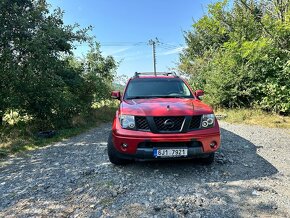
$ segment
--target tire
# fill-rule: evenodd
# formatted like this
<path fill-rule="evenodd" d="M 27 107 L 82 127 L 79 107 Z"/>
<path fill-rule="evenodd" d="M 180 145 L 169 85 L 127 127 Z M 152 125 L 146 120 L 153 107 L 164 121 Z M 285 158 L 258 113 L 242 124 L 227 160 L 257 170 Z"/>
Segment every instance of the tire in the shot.
<path fill-rule="evenodd" d="M 131 162 L 130 160 L 124 159 L 118 157 L 118 151 L 115 149 L 112 138 L 112 133 L 111 131 L 108 138 L 107 147 L 108 155 L 110 162 L 116 165 L 123 165 L 127 164 Z"/>
<path fill-rule="evenodd" d="M 202 164 L 207 165 L 209 165 L 213 163 L 215 158 L 215 153 L 210 153 L 212 154 L 208 154 L 210 155 L 204 158 L 202 158 L 200 159 Z"/>

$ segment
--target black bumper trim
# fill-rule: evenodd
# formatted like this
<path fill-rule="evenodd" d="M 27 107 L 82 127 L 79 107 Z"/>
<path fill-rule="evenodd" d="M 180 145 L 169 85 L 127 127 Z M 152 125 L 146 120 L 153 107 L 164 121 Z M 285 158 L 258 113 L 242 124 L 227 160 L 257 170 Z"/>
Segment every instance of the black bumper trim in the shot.
<path fill-rule="evenodd" d="M 155 158 L 153 155 L 153 148 L 138 148 L 136 154 L 127 154 L 119 152 L 117 152 L 117 156 L 120 158 L 125 159 L 135 160 L 134 159 L 154 160 L 158 160 L 177 159 L 187 159 L 192 158 L 205 157 L 209 155 L 211 153 L 204 153 L 202 147 L 194 147 L 190 148 L 186 148 L 188 149 L 188 155 L 185 157 L 179 157 L 159 158 Z"/>

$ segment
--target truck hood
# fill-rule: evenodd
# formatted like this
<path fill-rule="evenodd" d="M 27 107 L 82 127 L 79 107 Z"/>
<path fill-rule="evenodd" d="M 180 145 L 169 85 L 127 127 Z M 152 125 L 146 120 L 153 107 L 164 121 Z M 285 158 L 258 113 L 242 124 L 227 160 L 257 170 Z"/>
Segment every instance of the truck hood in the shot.
<path fill-rule="evenodd" d="M 123 100 L 120 106 L 121 113 L 126 114 L 138 116 L 188 116 L 212 113 L 212 108 L 205 104 L 199 100 L 194 99 L 174 98 L 157 98 L 153 99 L 143 99 Z"/>

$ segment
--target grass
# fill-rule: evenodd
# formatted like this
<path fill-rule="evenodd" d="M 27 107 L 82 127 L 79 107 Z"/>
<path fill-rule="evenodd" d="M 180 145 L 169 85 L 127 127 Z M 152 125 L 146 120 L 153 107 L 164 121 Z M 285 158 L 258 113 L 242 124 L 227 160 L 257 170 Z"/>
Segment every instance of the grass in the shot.
<path fill-rule="evenodd" d="M 290 129 L 290 117 L 288 116 L 281 116 L 276 114 L 270 113 L 265 112 L 261 110 L 251 109 L 216 109 L 215 112 L 216 115 L 222 115 L 222 120 L 223 120 L 230 123 L 241 123 L 245 124 L 258 125 L 273 128 L 281 128 Z"/>
<path fill-rule="evenodd" d="M 112 105 L 108 106 L 105 105 L 94 109 L 90 116 L 85 118 L 80 116 L 73 119 L 73 127 L 69 128 L 62 128 L 56 130 L 56 135 L 50 138 L 41 138 L 37 137 L 37 133 L 36 128 L 29 123 L 22 125 L 15 125 L 13 126 L 9 125 L 1 129 L 0 140 L 0 158 L 2 158 L 12 154 L 22 153 L 26 151 L 33 150 L 40 148 L 52 143 L 58 142 L 63 140 L 80 134 L 103 123 L 112 121 L 116 110 L 116 106 Z"/>

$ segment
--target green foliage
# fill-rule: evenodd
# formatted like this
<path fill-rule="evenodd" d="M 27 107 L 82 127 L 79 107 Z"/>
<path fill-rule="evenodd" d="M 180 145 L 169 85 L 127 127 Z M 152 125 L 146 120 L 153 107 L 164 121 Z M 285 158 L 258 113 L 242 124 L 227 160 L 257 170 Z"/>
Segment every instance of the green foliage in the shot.
<path fill-rule="evenodd" d="M 0 124 L 5 114 L 9 111 L 17 111 L 21 116 L 25 115 L 39 123 L 40 128 L 44 128 L 64 126 L 69 126 L 73 117 L 85 113 L 89 113 L 91 106 L 94 101 L 106 98 L 109 92 L 117 64 L 112 57 L 103 57 L 100 51 L 98 44 L 92 47 L 84 60 L 77 60 L 73 55 L 74 43 L 82 43 L 90 41 L 93 46 L 92 40 L 87 33 L 91 28 L 80 29 L 78 25 L 63 25 L 63 12 L 59 9 L 52 12 L 48 10 L 48 6 L 45 0 L 0 0 L 0 72 L 1 76 L 0 85 Z"/>
<path fill-rule="evenodd" d="M 115 75 L 115 71 L 118 65 L 115 61 L 112 56 L 105 57 L 101 55 L 100 47 L 101 46 L 97 43 L 90 45 L 90 50 L 87 55 L 84 63 L 85 69 L 85 77 L 86 77 L 88 81 L 92 82 L 92 84 L 95 88 L 94 93 L 95 91 L 95 99 L 93 100 L 98 101 L 103 100 L 110 97 L 110 90 L 112 90 L 112 83 Z"/>
<path fill-rule="evenodd" d="M 288 0 L 281 4 L 276 1 L 252 1 L 236 0 L 232 6 L 227 8 L 228 4 L 226 0 L 209 6 L 208 14 L 203 17 L 193 25 L 193 30 L 185 33 L 185 37 L 188 47 L 180 56 L 179 70 L 184 74 L 190 77 L 189 81 L 194 88 L 203 88 L 207 94 L 205 100 L 215 106 L 229 107 L 233 108 L 250 107 L 260 108 L 269 111 L 286 114 L 290 114 L 290 70 L 289 66 L 290 54 L 290 1 Z"/>
<path fill-rule="evenodd" d="M 39 126 L 33 119 L 28 122 L 19 122 L 15 125 L 4 126 L 0 127 L 0 162 L 2 157 L 6 157 L 10 154 L 12 154 L 29 150 L 33 150 L 51 143 L 63 140 L 73 136 L 77 135 L 86 131 L 91 128 L 95 127 L 102 122 L 110 122 L 115 113 L 116 113 L 117 105 L 116 106 L 117 101 L 108 101 L 100 103 L 99 107 L 93 109 L 89 111 L 89 113 L 76 116 L 72 119 L 72 123 L 70 127 L 62 127 L 58 128 L 55 136 L 51 138 L 43 138 L 37 137 L 37 131 L 39 130 Z"/>

